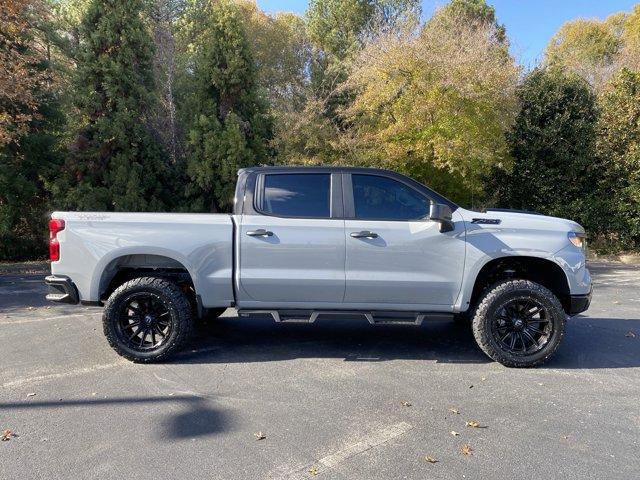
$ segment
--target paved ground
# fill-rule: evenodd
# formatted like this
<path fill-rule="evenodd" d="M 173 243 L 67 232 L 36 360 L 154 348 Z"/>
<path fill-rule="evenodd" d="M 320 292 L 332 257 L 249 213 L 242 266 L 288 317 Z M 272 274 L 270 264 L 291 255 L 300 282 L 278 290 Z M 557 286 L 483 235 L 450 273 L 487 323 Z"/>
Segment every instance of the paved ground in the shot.
<path fill-rule="evenodd" d="M 105 344 L 100 325 L 100 310 L 80 307 L 46 306 L 40 274 L 24 275 L 0 274 L 0 430 L 11 429 L 18 435 L 0 444 L 0 478 L 25 479 L 90 478 L 203 478 L 218 479 L 307 478 L 342 479 L 474 479 L 584 478 L 637 479 L 640 475 L 640 275 L 638 267 L 594 264 L 595 296 L 589 315 L 571 319 L 560 353 L 546 366 L 531 370 L 508 369 L 487 360 L 476 346 L 470 333 L 449 323 L 431 323 L 418 327 L 372 327 L 361 321 L 321 320 L 315 325 L 281 325 L 266 321 L 238 319 L 231 310 L 218 322 L 201 329 L 190 350 L 167 364 L 142 366 L 123 361 Z M 464 426 L 470 420 L 478 421 L 485 429 Z M 473 448 L 470 457 L 460 453 L 464 444 Z M 439 461 L 433 465 L 424 460 L 428 454 Z M 267 436 L 261 441 L 254 436 L 258 431 Z"/>

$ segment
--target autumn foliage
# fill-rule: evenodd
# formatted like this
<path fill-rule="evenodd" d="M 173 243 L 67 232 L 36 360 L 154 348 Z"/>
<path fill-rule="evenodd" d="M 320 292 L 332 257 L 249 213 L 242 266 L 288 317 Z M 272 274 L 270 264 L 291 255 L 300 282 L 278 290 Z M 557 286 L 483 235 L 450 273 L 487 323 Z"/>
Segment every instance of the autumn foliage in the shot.
<path fill-rule="evenodd" d="M 550 41 L 539 64 L 526 70 L 512 53 L 508 32 L 486 0 L 448 0 L 428 19 L 421 14 L 421 0 L 309 0 L 305 14 L 263 12 L 254 0 L 1 0 L 0 5 L 0 261 L 45 257 L 46 217 L 52 209 L 217 212 L 230 210 L 238 167 L 275 164 L 323 164 L 383 167 L 409 174 L 466 207 L 500 206 L 574 218 L 586 227 L 596 248 L 609 250 L 640 249 L 640 6 L 601 20 L 578 19 L 564 24 Z"/>
<path fill-rule="evenodd" d="M 39 93 L 50 79 L 51 72 L 37 67 L 47 60 L 43 44 L 39 41 L 37 24 L 47 12 L 40 0 L 3 0 L 0 5 L 0 147 L 16 141 L 28 131 L 29 124 L 38 113 Z"/>

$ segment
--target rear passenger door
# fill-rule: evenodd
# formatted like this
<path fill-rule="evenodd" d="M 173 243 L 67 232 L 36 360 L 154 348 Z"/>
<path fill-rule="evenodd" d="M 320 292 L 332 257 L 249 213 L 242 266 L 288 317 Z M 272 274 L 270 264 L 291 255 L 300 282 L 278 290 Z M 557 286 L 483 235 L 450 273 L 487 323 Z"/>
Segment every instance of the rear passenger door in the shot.
<path fill-rule="evenodd" d="M 345 259 L 344 221 L 342 217 L 342 196 L 341 175 L 326 171 L 312 173 L 268 172 L 258 174 L 254 186 L 252 214 L 243 214 L 239 233 L 240 251 L 239 265 L 241 298 L 245 305 L 250 301 L 258 302 L 266 308 L 271 303 L 280 307 L 302 308 L 308 303 L 338 303 L 343 301 L 345 286 L 344 264 Z"/>

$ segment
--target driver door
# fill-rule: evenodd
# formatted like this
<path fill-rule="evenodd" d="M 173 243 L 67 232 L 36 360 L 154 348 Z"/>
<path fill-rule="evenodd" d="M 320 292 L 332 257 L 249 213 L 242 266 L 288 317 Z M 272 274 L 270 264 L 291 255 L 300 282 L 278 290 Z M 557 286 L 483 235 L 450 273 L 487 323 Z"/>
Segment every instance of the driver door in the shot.
<path fill-rule="evenodd" d="M 346 270 L 345 304 L 365 304 L 372 308 L 401 308 L 410 304 L 421 311 L 434 306 L 449 306 L 454 304 L 461 287 L 465 256 L 464 225 L 460 215 L 454 212 L 454 231 L 441 233 L 439 223 L 428 219 L 430 199 L 407 183 L 383 175 L 355 174 L 344 174 L 345 216 Z"/>

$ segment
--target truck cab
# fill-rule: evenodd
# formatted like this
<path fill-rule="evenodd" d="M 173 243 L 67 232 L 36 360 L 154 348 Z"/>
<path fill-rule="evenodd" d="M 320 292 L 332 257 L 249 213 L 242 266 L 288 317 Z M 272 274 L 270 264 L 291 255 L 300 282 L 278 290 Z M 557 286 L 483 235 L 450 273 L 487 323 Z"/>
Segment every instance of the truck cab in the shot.
<path fill-rule="evenodd" d="M 368 169 L 292 168 L 263 168 L 242 171 L 240 178 L 246 175 L 245 190 L 237 195 L 236 211 L 238 222 L 236 241 L 239 246 L 235 279 L 238 303 L 243 308 L 321 308 L 358 310 L 401 310 L 453 312 L 462 284 L 465 255 L 465 223 L 455 205 L 422 185 L 398 174 Z M 446 207 L 451 218 L 447 220 L 447 231 L 442 231 L 442 221 L 429 216 L 432 204 Z"/>

